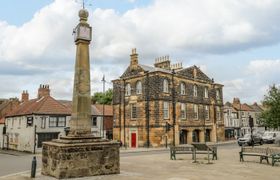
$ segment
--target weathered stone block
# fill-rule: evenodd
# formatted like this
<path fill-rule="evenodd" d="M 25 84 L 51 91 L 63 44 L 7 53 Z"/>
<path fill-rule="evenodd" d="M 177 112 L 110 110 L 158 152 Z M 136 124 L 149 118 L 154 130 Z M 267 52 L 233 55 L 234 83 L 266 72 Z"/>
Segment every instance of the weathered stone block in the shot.
<path fill-rule="evenodd" d="M 102 140 L 98 141 L 87 141 L 83 143 L 80 140 L 78 143 L 73 140 L 68 140 L 67 143 L 58 141 L 47 142 L 43 143 L 42 162 L 42 174 L 52 176 L 59 179 L 68 178 L 75 178 L 80 177 L 101 175 L 112 174 L 116 174 L 120 173 L 119 152 L 119 143 L 111 141 L 106 141 Z"/>

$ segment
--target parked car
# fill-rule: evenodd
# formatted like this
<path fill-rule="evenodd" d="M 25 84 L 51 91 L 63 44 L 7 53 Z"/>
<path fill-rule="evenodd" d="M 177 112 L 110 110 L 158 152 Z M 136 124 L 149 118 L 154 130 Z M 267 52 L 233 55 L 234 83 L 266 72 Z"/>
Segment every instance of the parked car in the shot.
<path fill-rule="evenodd" d="M 253 140 L 252 142 L 251 135 L 252 134 L 245 134 L 244 137 L 238 139 L 238 142 L 239 146 L 245 145 L 249 145 L 250 146 L 254 144 L 252 143 L 257 144 L 258 144 L 262 145 L 263 143 L 263 142 L 262 138 L 260 134 L 253 134 Z"/>
<path fill-rule="evenodd" d="M 274 143 L 275 141 L 276 135 L 277 137 L 277 132 L 272 132 L 266 131 L 262 137 L 264 143 Z"/>

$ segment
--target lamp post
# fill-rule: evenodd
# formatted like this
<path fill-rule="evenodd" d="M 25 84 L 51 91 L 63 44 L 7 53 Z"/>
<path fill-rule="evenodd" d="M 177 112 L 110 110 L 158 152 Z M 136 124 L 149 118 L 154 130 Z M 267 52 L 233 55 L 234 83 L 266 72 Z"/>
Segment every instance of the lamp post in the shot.
<path fill-rule="evenodd" d="M 104 113 L 105 109 L 104 104 L 106 102 L 103 102 L 102 105 L 102 136 L 104 139 Z M 103 98 L 105 95 L 105 81 L 106 83 L 105 79 L 105 75 L 104 74 L 102 79 L 103 85 Z"/>
<path fill-rule="evenodd" d="M 174 79 L 175 71 L 173 68 L 172 73 L 172 111 L 173 127 L 173 146 L 175 146 L 175 132 L 176 116 L 176 103 L 175 90 L 175 86 Z"/>

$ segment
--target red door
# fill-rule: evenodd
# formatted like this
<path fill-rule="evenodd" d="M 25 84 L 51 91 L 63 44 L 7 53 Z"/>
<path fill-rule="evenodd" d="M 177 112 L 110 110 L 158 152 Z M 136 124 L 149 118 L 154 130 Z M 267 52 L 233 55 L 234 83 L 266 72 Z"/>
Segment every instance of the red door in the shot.
<path fill-rule="evenodd" d="M 136 133 L 131 133 L 131 146 L 132 148 L 136 148 Z"/>

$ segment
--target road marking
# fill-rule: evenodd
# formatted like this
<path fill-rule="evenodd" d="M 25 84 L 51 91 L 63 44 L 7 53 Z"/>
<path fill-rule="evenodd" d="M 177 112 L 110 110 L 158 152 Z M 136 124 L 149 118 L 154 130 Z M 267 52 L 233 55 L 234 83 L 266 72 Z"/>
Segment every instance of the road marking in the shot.
<path fill-rule="evenodd" d="M 28 171 L 24 171 L 16 173 L 6 175 L 2 176 L 0 176 L 0 179 L 4 178 L 2 179 L 7 178 L 13 176 L 21 175 L 22 174 L 26 174 L 31 172 L 29 169 Z M 39 173 L 41 170 L 41 168 L 40 168 L 36 170 L 36 175 L 38 171 Z"/>

